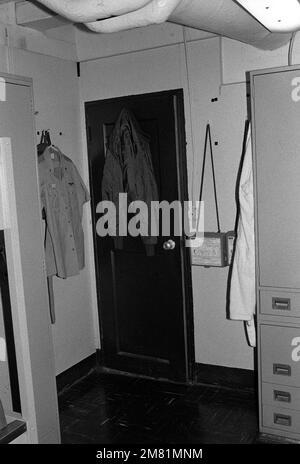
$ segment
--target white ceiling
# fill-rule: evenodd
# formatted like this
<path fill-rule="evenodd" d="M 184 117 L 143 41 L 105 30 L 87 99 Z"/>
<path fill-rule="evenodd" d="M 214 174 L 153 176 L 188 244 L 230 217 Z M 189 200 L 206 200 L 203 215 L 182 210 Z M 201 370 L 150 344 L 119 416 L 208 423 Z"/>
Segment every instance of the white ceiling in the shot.
<path fill-rule="evenodd" d="M 177 9 L 169 19 L 170 21 L 185 26 L 222 35 L 251 44 L 259 48 L 272 50 L 280 47 L 287 43 L 290 39 L 290 34 L 272 34 L 257 21 L 234 0 L 200 0 L 194 1 L 186 0 L 182 0 L 181 7 L 177 13 Z M 11 24 L 15 24 L 45 32 L 72 23 L 65 18 L 42 6 L 40 2 L 33 1 L 16 1 L 0 0 L 0 22 Z"/>

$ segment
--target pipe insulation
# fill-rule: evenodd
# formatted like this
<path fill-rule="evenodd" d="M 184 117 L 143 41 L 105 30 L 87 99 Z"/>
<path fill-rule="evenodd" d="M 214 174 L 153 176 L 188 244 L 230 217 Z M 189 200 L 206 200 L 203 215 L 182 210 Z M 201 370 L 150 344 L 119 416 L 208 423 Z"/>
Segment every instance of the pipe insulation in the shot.
<path fill-rule="evenodd" d="M 106 19 L 105 21 L 99 21 L 85 24 L 87 27 L 95 32 L 106 33 L 117 32 L 139 27 L 162 23 L 168 20 L 171 14 L 182 1 L 183 0 L 152 0 L 143 7 L 135 11 L 113 18 Z"/>
<path fill-rule="evenodd" d="M 39 3 L 43 5 L 47 8 L 75 23 L 82 23 L 94 21 L 121 15 L 134 11 L 146 5 L 151 0 L 39 0 L 35 3 Z"/>
<path fill-rule="evenodd" d="M 261 49 L 271 50 L 279 48 L 288 43 L 291 38 L 291 33 L 272 33 L 267 29 L 237 3 L 232 0 L 183 0 L 169 18 L 169 21 L 175 23 L 213 33 L 243 42 L 254 46 Z"/>
<path fill-rule="evenodd" d="M 270 50 L 277 49 L 288 43 L 291 38 L 291 33 L 272 33 L 253 17 L 234 0 L 37 0 L 43 5 L 73 22 L 85 23 L 90 30 L 100 33 L 110 33 L 154 24 L 158 24 L 166 21 L 220 35 L 249 44 L 261 49 Z"/>

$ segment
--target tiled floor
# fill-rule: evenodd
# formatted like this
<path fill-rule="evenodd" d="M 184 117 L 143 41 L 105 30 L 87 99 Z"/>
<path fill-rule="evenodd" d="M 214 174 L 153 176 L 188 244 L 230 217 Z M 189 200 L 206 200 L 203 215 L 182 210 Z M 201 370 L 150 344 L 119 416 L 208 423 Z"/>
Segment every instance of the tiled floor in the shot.
<path fill-rule="evenodd" d="M 61 419 L 62 442 L 74 444 L 148 444 L 152 443 L 171 444 L 206 444 L 210 443 L 249 444 L 256 442 L 258 430 L 256 396 L 252 389 L 240 390 L 210 386 L 185 386 L 112 374 L 100 374 L 94 372 L 68 390 L 61 394 L 59 398 Z"/>

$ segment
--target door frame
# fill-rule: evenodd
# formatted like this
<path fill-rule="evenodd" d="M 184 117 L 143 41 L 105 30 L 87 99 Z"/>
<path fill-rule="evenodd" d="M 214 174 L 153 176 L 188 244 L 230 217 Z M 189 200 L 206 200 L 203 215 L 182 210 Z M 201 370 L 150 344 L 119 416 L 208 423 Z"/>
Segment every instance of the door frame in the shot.
<path fill-rule="evenodd" d="M 126 101 L 134 99 L 145 98 L 150 98 L 162 96 L 173 96 L 176 140 L 176 160 L 178 184 L 178 192 L 179 200 L 183 202 L 188 200 L 188 179 L 187 168 L 186 139 L 184 105 L 184 92 L 182 88 L 169 90 L 156 92 L 146 92 L 142 94 L 136 94 L 105 99 L 89 101 L 84 102 L 87 142 L 87 152 L 89 176 L 90 185 L 92 185 L 92 169 L 89 156 L 88 141 L 89 143 L 89 131 L 87 114 L 90 107 L 96 106 L 102 102 L 109 103 L 118 100 L 126 105 Z M 185 246 L 185 237 L 181 236 L 181 247 L 182 278 L 183 300 L 183 313 L 185 329 L 186 375 L 186 383 L 193 383 L 195 379 L 195 353 L 194 330 L 193 294 L 192 281 L 192 273 L 190 249 Z M 96 276 L 96 285 L 98 317 L 99 323 L 101 347 L 103 347 L 103 330 L 101 304 L 101 296 L 98 286 L 101 270 L 97 259 L 95 237 L 94 231 L 96 226 L 93 211 L 94 201 L 90 202 L 93 230 L 93 247 Z M 131 374 L 138 376 L 138 374 Z"/>

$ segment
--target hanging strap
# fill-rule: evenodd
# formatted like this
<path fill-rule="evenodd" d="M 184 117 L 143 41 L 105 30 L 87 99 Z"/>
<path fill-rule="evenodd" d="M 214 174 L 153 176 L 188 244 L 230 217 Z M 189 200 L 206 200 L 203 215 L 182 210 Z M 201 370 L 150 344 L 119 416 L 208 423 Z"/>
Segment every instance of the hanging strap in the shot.
<path fill-rule="evenodd" d="M 40 141 L 37 147 L 38 156 L 42 155 L 47 147 L 45 131 L 43 130 L 42 132 Z"/>
<path fill-rule="evenodd" d="M 53 282 L 53 277 L 52 275 L 47 277 L 48 290 L 49 302 L 50 315 L 51 323 L 54 324 L 55 324 L 56 320 L 55 311 L 55 303 L 54 299 Z"/>
<path fill-rule="evenodd" d="M 50 132 L 47 130 L 45 133 L 45 141 L 49 147 L 50 146 L 52 145 L 52 144 L 50 136 Z"/>
<path fill-rule="evenodd" d="M 214 194 L 215 202 L 216 214 L 218 233 L 221 231 L 220 226 L 219 212 L 217 196 L 217 194 L 215 172 L 213 153 L 210 124 L 207 124 L 206 128 L 205 141 L 203 159 L 202 172 L 200 190 L 200 203 L 202 200 L 204 181 L 205 169 L 206 163 L 207 145 L 209 144 L 210 153 L 212 169 L 213 180 Z"/>

